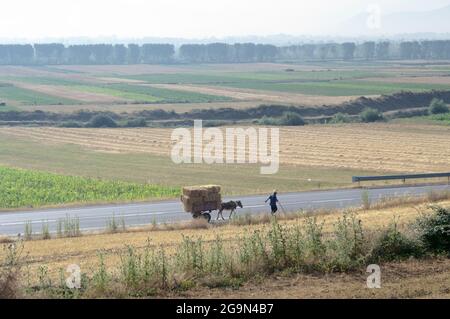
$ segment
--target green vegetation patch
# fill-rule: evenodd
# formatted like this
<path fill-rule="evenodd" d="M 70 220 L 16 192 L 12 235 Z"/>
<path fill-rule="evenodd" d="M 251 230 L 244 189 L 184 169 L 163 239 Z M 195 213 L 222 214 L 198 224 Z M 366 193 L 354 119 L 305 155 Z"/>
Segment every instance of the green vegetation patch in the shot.
<path fill-rule="evenodd" d="M 77 104 L 77 102 L 73 100 L 57 97 L 37 92 L 30 90 L 19 88 L 13 85 L 0 85 L 0 100 L 8 104 L 21 105 L 46 105 L 69 104 Z"/>
<path fill-rule="evenodd" d="M 125 99 L 140 102 L 153 103 L 158 102 L 162 102 L 163 99 L 154 96 L 149 93 L 141 93 L 126 91 L 121 90 L 111 85 L 104 86 L 86 85 L 75 85 L 70 87 L 75 90 L 85 92 L 102 94 L 111 96 Z"/>
<path fill-rule="evenodd" d="M 221 84 L 226 86 L 240 88 L 296 93 L 312 95 L 333 96 L 342 96 L 371 95 L 392 94 L 403 90 L 417 92 L 431 90 L 435 89 L 440 90 L 448 89 L 447 85 L 431 84 L 399 83 L 375 82 L 355 80 L 353 81 L 340 81 L 318 82 L 312 82 L 270 83 L 248 82 Z"/>
<path fill-rule="evenodd" d="M 350 70 L 319 70 L 317 71 L 301 71 L 287 72 L 283 71 L 271 72 L 216 72 L 194 73 L 155 74 L 138 75 L 128 76 L 121 76 L 124 78 L 139 80 L 154 84 L 162 83 L 167 84 L 175 83 L 180 84 L 221 84 L 230 83 L 267 82 L 315 81 L 346 80 L 352 79 L 374 77 L 382 77 L 388 75 L 379 72 Z"/>
<path fill-rule="evenodd" d="M 37 171 L 0 167 L 0 208 L 17 208 L 31 206 L 35 207 L 39 206 L 59 204 L 87 202 L 119 201 L 138 200 L 175 197 L 179 194 L 179 188 L 164 187 L 155 185 L 147 185 L 118 181 L 110 181 L 72 176 L 67 176 Z"/>
<path fill-rule="evenodd" d="M 43 85 L 76 85 L 83 84 L 83 82 L 72 79 L 58 77 L 46 76 L 8 76 L 6 77 L 0 77 L 0 81 L 10 82 L 11 81 L 34 84 Z"/>
<path fill-rule="evenodd" d="M 129 94 L 145 95 L 149 95 L 157 98 L 169 103 L 201 103 L 221 101 L 229 101 L 233 99 L 227 97 L 211 95 L 193 92 L 174 90 L 158 88 L 148 86 L 144 86 L 124 84 L 114 84 L 109 86 L 110 87 L 120 91 Z"/>

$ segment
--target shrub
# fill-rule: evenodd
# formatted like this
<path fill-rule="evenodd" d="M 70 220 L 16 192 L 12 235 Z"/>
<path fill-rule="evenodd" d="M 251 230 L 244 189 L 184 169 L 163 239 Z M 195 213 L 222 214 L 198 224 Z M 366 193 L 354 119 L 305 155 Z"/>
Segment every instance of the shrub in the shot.
<path fill-rule="evenodd" d="M 341 113 L 336 113 L 333 117 L 329 122 L 331 124 L 347 123 L 351 122 L 351 120 L 347 114 Z"/>
<path fill-rule="evenodd" d="M 114 128 L 118 126 L 116 122 L 109 116 L 107 115 L 100 114 L 93 117 L 92 117 L 90 121 L 86 124 L 87 127 L 98 128 Z"/>
<path fill-rule="evenodd" d="M 422 255 L 423 251 L 420 245 L 414 240 L 409 238 L 398 230 L 398 226 L 395 220 L 388 229 L 382 233 L 376 242 L 372 251 L 369 259 L 374 262 L 393 261 L 406 259 L 412 257 L 419 257 Z"/>
<path fill-rule="evenodd" d="M 139 117 L 140 118 L 136 118 L 127 120 L 123 126 L 126 127 L 145 127 L 147 126 L 147 122 L 146 122 L 145 118 Z"/>
<path fill-rule="evenodd" d="M 355 214 L 349 213 L 344 213 L 343 217 L 338 219 L 338 220 L 334 225 L 334 237 L 329 243 L 329 253 L 331 256 L 328 267 L 330 270 L 345 271 L 357 268 L 364 263 L 366 256 L 366 242 L 361 220 L 357 219 Z"/>
<path fill-rule="evenodd" d="M 365 108 L 360 114 L 360 118 L 362 122 L 369 123 L 383 120 L 384 119 L 382 114 L 377 110 L 372 108 Z"/>
<path fill-rule="evenodd" d="M 258 121 L 259 124 L 264 125 L 285 126 L 300 126 L 305 125 L 305 123 L 303 119 L 302 119 L 300 115 L 294 112 L 286 112 L 280 117 L 275 117 L 277 118 L 264 116 Z"/>
<path fill-rule="evenodd" d="M 371 205 L 370 195 L 368 190 L 364 190 L 361 194 L 361 199 L 363 208 L 366 210 L 370 209 Z"/>
<path fill-rule="evenodd" d="M 432 206 L 433 213 L 419 217 L 416 223 L 416 228 L 419 232 L 419 237 L 426 250 L 435 253 L 445 253 L 450 254 L 450 210 L 437 206 Z"/>
<path fill-rule="evenodd" d="M 442 114 L 447 113 L 449 112 L 449 108 L 442 99 L 438 99 L 434 98 L 431 102 L 429 106 L 429 113 L 432 114 Z"/>
<path fill-rule="evenodd" d="M 58 127 L 67 128 L 80 128 L 84 126 L 80 123 L 76 121 L 65 121 L 67 122 L 62 122 L 62 123 L 58 125 Z"/>
<path fill-rule="evenodd" d="M 281 117 L 279 121 L 281 123 L 278 125 L 297 126 L 301 126 L 305 125 L 305 123 L 303 119 L 302 119 L 300 115 L 294 112 L 285 112 Z"/>
<path fill-rule="evenodd" d="M 42 226 L 42 233 L 41 235 L 43 240 L 51 239 L 50 231 L 49 230 L 49 226 L 48 222 L 44 223 L 43 221 Z"/>
<path fill-rule="evenodd" d="M 31 240 L 33 235 L 32 222 L 30 221 L 26 221 L 24 227 L 24 236 L 25 240 Z"/>
<path fill-rule="evenodd" d="M 10 299 L 17 298 L 19 293 L 19 282 L 21 270 L 21 263 L 23 248 L 23 243 L 16 244 L 15 242 L 11 244 L 5 245 L 3 247 L 3 260 L 0 264 L 0 299 Z"/>

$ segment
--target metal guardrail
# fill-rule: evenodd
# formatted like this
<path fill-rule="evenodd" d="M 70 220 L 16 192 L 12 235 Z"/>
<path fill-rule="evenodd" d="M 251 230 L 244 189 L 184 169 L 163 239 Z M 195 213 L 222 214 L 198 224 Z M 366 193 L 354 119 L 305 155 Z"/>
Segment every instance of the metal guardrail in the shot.
<path fill-rule="evenodd" d="M 372 181 L 393 180 L 401 180 L 405 181 L 407 179 L 416 179 L 437 178 L 441 178 L 446 177 L 450 180 L 450 173 L 431 173 L 429 174 L 418 174 L 402 175 L 398 175 L 376 176 L 356 176 L 352 177 L 352 181 L 353 183 L 365 181 Z"/>

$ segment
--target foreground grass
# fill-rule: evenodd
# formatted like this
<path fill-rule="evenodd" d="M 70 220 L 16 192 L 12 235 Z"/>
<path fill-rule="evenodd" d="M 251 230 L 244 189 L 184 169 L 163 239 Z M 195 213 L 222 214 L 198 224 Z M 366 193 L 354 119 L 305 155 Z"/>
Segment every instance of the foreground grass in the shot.
<path fill-rule="evenodd" d="M 380 262 L 387 267 L 395 267 L 385 261 L 393 258 L 388 254 L 379 255 L 377 248 L 380 242 L 386 247 L 396 247 L 394 258 L 401 260 L 416 255 L 421 258 L 422 251 L 410 242 L 409 225 L 425 213 L 431 212 L 425 204 L 411 207 L 403 202 L 402 206 L 378 210 L 362 210 L 351 212 L 323 212 L 310 217 L 302 213 L 284 220 L 265 219 L 262 223 L 247 223 L 250 219 L 238 220 L 226 226 L 216 227 L 205 224 L 185 229 L 179 228 L 155 231 L 149 228 L 118 234 L 101 234 L 69 239 L 65 238 L 50 240 L 25 242 L 23 248 L 25 273 L 22 279 L 28 288 L 27 294 L 49 297 L 119 297 L 130 296 L 139 297 L 159 295 L 189 295 L 187 291 L 218 287 L 239 287 L 254 283 L 271 283 L 264 280 L 275 274 L 291 277 L 295 274 L 303 274 L 303 278 L 312 272 L 316 274 L 328 274 L 337 278 L 334 273 L 348 273 L 348 278 L 361 277 L 368 263 Z M 60 278 L 69 264 L 79 264 L 83 274 L 83 289 L 75 293 L 63 287 Z M 438 203 L 444 206 L 450 205 L 449 200 Z M 8 254 L 4 251 L 0 255 L 0 260 Z M 354 284 L 348 282 L 344 290 Z M 320 277 L 322 282 L 327 282 L 326 277 Z M 395 288 L 389 292 L 395 297 Z M 449 271 L 441 274 L 448 277 Z M 366 281 L 358 282 L 362 287 Z"/>
<path fill-rule="evenodd" d="M 99 201 L 104 202 L 124 201 L 174 197 L 178 194 L 179 189 L 164 187 L 153 185 L 146 185 L 116 181 L 108 181 L 72 176 L 66 176 L 36 171 L 0 167 L 0 208 L 5 208 L 36 207 L 47 205 L 74 203 L 90 203 Z"/>

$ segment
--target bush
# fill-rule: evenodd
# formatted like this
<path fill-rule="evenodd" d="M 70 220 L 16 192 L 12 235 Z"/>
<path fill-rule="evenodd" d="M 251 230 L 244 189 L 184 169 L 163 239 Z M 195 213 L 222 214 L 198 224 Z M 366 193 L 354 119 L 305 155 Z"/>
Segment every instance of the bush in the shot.
<path fill-rule="evenodd" d="M 430 252 L 437 253 L 443 253 L 450 254 L 450 210 L 437 206 L 432 207 L 433 214 L 429 215 L 424 215 L 419 218 L 416 223 L 416 227 L 419 232 L 419 237 L 425 249 Z"/>
<path fill-rule="evenodd" d="M 301 126 L 305 125 L 305 123 L 301 116 L 299 114 L 292 112 L 285 112 L 280 119 L 280 124 L 278 125 L 295 126 Z"/>
<path fill-rule="evenodd" d="M 394 223 L 380 236 L 376 242 L 372 251 L 369 259 L 373 262 L 393 261 L 406 259 L 412 257 L 420 257 L 423 251 L 420 245 L 414 240 L 409 238 L 405 235 L 398 231 L 397 224 L 394 220 Z"/>
<path fill-rule="evenodd" d="M 365 108 L 360 114 L 360 118 L 362 122 L 369 123 L 383 120 L 384 119 L 382 114 L 377 110 L 372 108 Z"/>
<path fill-rule="evenodd" d="M 434 98 L 431 102 L 429 106 L 429 113 L 432 114 L 442 114 L 447 113 L 449 112 L 449 108 L 442 99 L 438 99 Z"/>
<path fill-rule="evenodd" d="M 347 114 L 340 113 L 336 113 L 330 121 L 329 123 L 332 124 L 347 123 L 351 122 L 351 120 Z"/>
<path fill-rule="evenodd" d="M 139 117 L 140 118 L 136 118 L 127 120 L 123 126 L 126 127 L 145 127 L 147 126 L 147 122 L 146 122 L 145 118 Z"/>
<path fill-rule="evenodd" d="M 67 122 L 62 122 L 62 123 L 58 125 L 58 127 L 67 128 L 80 128 L 84 126 L 80 123 L 76 121 L 65 121 Z"/>
<path fill-rule="evenodd" d="M 286 112 L 280 117 L 276 117 L 278 118 L 263 116 L 258 122 L 259 124 L 264 125 L 285 126 L 301 126 L 305 125 L 305 123 L 303 119 L 302 119 L 300 115 L 294 112 Z"/>
<path fill-rule="evenodd" d="M 88 127 L 97 128 L 114 128 L 118 126 L 116 122 L 110 117 L 106 115 L 99 114 L 92 117 L 90 121 L 88 122 L 86 126 Z"/>
<path fill-rule="evenodd" d="M 18 244 L 14 243 L 3 246 L 3 258 L 0 262 L 0 299 L 13 299 L 19 297 L 19 282 L 21 275 L 21 266 L 22 259 L 23 245 L 20 241 Z"/>

